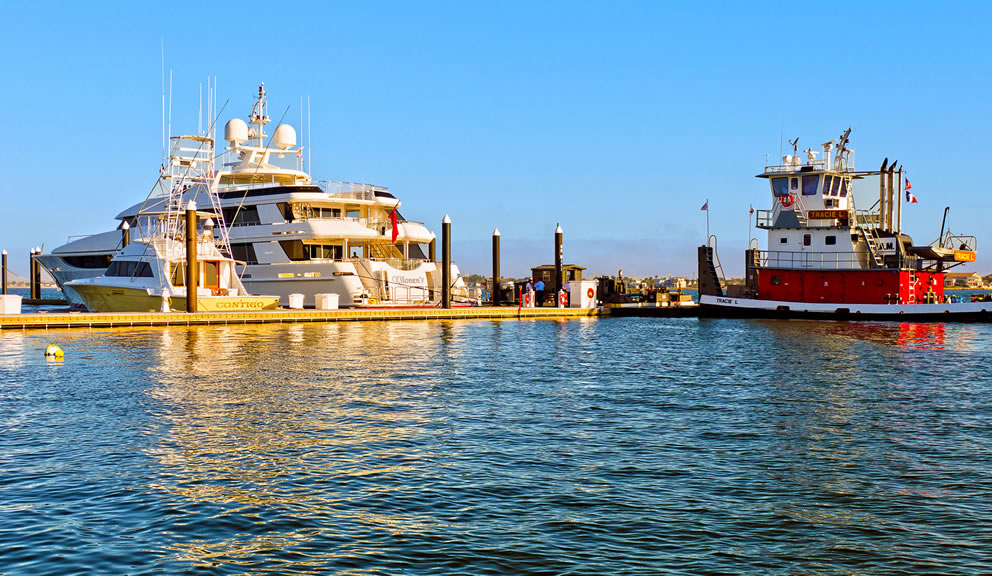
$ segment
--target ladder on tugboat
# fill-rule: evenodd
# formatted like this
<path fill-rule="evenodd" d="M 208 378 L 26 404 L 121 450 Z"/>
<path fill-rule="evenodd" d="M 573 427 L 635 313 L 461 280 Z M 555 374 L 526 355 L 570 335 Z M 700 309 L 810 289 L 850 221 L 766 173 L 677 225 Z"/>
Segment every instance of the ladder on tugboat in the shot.
<path fill-rule="evenodd" d="M 908 304 L 917 304 L 916 290 L 917 278 L 914 270 L 910 270 L 909 275 L 908 298 Z"/>
<path fill-rule="evenodd" d="M 794 211 L 801 227 L 805 227 L 808 225 L 808 221 L 806 209 L 801 199 L 801 195 L 797 195 L 795 198 L 795 204 Z"/>
<path fill-rule="evenodd" d="M 876 267 L 882 268 L 884 264 L 884 259 L 880 251 L 880 239 L 878 235 L 877 228 L 869 228 L 859 224 L 858 226 L 868 247 L 869 254 Z"/>

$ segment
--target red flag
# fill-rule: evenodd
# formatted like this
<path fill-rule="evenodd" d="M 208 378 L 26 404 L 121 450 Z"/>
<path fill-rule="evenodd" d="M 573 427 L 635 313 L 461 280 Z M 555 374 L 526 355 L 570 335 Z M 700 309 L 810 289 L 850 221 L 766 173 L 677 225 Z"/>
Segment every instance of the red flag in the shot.
<path fill-rule="evenodd" d="M 389 215 L 392 225 L 392 242 L 395 243 L 397 239 L 398 235 L 398 225 L 397 220 L 396 209 L 394 208 Z"/>
<path fill-rule="evenodd" d="M 910 182 L 907 177 L 906 181 L 905 190 L 909 191 L 912 187 L 911 183 Z"/>

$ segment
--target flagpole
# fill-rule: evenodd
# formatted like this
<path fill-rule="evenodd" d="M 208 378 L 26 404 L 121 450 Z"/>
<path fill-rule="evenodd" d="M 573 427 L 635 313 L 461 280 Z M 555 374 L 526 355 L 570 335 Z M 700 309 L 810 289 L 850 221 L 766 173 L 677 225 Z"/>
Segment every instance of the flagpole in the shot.
<path fill-rule="evenodd" d="M 706 201 L 707 226 L 706 245 L 708 245 L 708 242 L 710 234 L 709 214 L 708 201 L 708 197 Z"/>
<path fill-rule="evenodd" d="M 753 205 L 749 204 L 748 223 L 747 248 L 750 249 L 751 231 L 751 222 L 750 217 L 753 211 Z"/>

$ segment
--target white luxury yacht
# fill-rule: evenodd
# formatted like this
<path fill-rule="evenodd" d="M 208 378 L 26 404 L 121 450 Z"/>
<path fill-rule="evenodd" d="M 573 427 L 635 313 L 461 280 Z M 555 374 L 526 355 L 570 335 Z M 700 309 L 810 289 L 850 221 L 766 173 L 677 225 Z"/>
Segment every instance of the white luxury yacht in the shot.
<path fill-rule="evenodd" d="M 296 146 L 296 132 L 290 124 L 278 124 L 269 139 L 264 127 L 270 122 L 263 83 L 247 122 L 234 118 L 225 125 L 226 152 L 215 159 L 212 188 L 219 202 L 219 230 L 224 230 L 244 286 L 250 293 L 279 295 L 281 304 L 287 305 L 291 294 L 303 294 L 305 307 L 315 305 L 315 294 L 337 294 L 341 306 L 433 306 L 440 300 L 442 275 L 434 256 L 434 234 L 421 223 L 406 220 L 397 212 L 401 202 L 384 187 L 363 184 L 313 181 L 303 167 L 302 146 Z M 140 220 L 167 201 L 161 197 L 134 205 L 117 215 L 118 230 L 76 239 L 39 258 L 73 304 L 82 303 L 67 281 L 101 274 L 120 246 L 124 222 L 132 229 L 149 230 Z M 456 265 L 451 265 L 452 293 L 455 300 L 467 300 L 467 292 Z M 194 198 L 188 190 L 184 202 Z"/>

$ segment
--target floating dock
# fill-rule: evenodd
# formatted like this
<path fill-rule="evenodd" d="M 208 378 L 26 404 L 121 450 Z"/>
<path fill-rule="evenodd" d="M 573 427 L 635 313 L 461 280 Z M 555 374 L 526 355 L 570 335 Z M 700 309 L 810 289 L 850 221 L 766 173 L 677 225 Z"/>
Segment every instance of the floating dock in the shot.
<path fill-rule="evenodd" d="M 275 323 L 320 323 L 324 322 L 477 319 L 564 319 L 605 316 L 610 315 L 610 310 L 601 308 L 549 308 L 483 307 L 460 307 L 451 309 L 435 308 L 354 308 L 333 310 L 285 309 L 249 312 L 210 312 L 188 313 L 179 312 L 111 313 L 67 312 L 0 315 L 0 331 L 35 329 L 95 328 L 113 327 L 217 325 Z"/>

